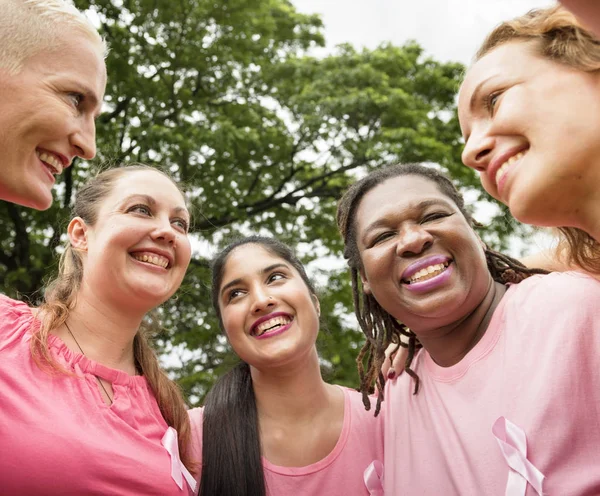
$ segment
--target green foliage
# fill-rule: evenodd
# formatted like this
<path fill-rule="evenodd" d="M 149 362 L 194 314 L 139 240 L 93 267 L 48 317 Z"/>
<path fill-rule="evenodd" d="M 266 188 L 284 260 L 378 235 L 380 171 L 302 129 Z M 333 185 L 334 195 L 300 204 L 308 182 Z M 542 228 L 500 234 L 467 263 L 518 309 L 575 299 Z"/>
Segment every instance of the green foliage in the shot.
<path fill-rule="evenodd" d="M 309 55 L 312 48 L 324 45 L 320 18 L 296 12 L 288 0 L 77 0 L 77 7 L 96 11 L 109 46 L 106 111 L 98 120 L 98 158 L 91 163 L 77 163 L 65 172 L 56 191 L 56 203 L 48 212 L 31 212 L 3 202 L 0 206 L 0 256 L 1 292 L 37 301 L 44 277 L 54 270 L 74 191 L 104 163 L 143 162 L 167 170 L 186 185 L 196 215 L 193 237 L 217 246 L 240 232 L 268 232 L 293 245 L 302 244 L 305 261 L 341 254 L 341 242 L 334 226 L 336 199 L 357 176 L 387 163 L 416 161 L 437 163 L 465 188 L 479 188 L 479 181 L 460 162 L 461 140 L 455 112 L 455 95 L 464 68 L 459 64 L 438 62 L 426 57 L 417 43 L 359 51 L 346 44 L 322 60 Z M 180 351 L 183 364 L 171 370 L 193 400 L 201 399 L 216 376 L 234 361 L 211 310 L 208 263 L 202 253 L 195 256 L 177 299 L 163 306 L 159 313 L 165 329 L 156 341 L 173 356 Z M 318 274 L 328 281 L 321 295 L 323 330 L 319 344 L 328 380 L 356 386 L 355 357 L 363 339 L 353 323 L 349 282 L 345 271 Z M 515 227 L 505 223 L 503 210 L 489 226 L 487 236 L 500 246 Z"/>

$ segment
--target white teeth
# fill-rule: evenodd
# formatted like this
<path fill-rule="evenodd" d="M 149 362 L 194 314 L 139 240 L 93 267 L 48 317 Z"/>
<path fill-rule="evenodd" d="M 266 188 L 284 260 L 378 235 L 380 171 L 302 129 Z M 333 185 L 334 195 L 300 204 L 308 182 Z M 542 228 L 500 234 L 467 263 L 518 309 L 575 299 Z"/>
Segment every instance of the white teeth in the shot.
<path fill-rule="evenodd" d="M 131 255 L 137 260 L 155 265 L 159 266 L 163 268 L 167 268 L 169 261 L 166 257 L 156 255 L 136 254 Z"/>
<path fill-rule="evenodd" d="M 291 322 L 290 318 L 282 316 L 278 316 L 268 320 L 260 324 L 256 329 L 255 334 L 259 335 L 263 334 L 266 330 L 278 325 L 281 326 L 286 325 Z"/>
<path fill-rule="evenodd" d="M 444 271 L 449 264 L 450 262 L 432 265 L 420 270 L 412 276 L 409 280 L 410 283 L 418 282 L 423 278 L 427 276 L 435 276 Z M 428 277 L 426 278 L 432 278 Z"/>
<path fill-rule="evenodd" d="M 58 174 L 62 173 L 63 169 L 63 165 L 54 155 L 43 152 L 35 151 L 40 159 L 40 160 L 44 162 L 52 168 L 54 173 Z"/>
<path fill-rule="evenodd" d="M 500 180 L 507 171 L 508 167 L 512 164 L 520 159 L 524 156 L 524 152 L 520 152 L 515 155 L 511 157 L 497 170 L 496 177 L 496 183 L 498 184 Z"/>

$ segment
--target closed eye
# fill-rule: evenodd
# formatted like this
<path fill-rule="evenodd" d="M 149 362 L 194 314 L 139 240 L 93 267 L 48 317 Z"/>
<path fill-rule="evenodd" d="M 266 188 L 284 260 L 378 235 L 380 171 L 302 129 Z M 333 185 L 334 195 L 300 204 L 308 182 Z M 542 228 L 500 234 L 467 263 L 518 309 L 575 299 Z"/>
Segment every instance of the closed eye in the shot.
<path fill-rule="evenodd" d="M 434 212 L 423 217 L 421 221 L 421 223 L 431 222 L 434 221 L 444 218 L 448 217 L 453 214 L 451 214 L 444 212 Z"/>
<path fill-rule="evenodd" d="M 393 231 L 386 231 L 376 235 L 369 244 L 368 246 L 369 248 L 374 246 L 382 242 L 391 237 L 395 234 Z"/>

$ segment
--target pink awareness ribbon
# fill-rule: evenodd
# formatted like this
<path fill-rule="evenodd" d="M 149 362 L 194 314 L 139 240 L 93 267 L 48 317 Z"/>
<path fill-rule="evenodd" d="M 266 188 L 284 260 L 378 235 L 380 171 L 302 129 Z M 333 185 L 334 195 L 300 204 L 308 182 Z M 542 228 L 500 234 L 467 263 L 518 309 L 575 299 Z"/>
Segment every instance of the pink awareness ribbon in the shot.
<path fill-rule="evenodd" d="M 161 441 L 161 443 L 170 455 L 171 459 L 171 474 L 173 479 L 181 490 L 183 487 L 183 478 L 185 478 L 194 494 L 196 490 L 196 482 L 194 478 L 185 466 L 181 461 L 179 455 L 177 431 L 172 427 L 168 427 Z"/>
<path fill-rule="evenodd" d="M 370 496 L 384 496 L 383 479 L 383 465 L 379 460 L 375 460 L 365 469 L 364 476 L 364 480 L 366 488 L 369 492 Z"/>
<path fill-rule="evenodd" d="M 509 472 L 505 495 L 508 496 L 525 496 L 528 482 L 539 496 L 543 496 L 542 487 L 545 477 L 527 458 L 527 443 L 525 433 L 521 428 L 514 424 L 504 417 L 500 417 L 493 423 L 492 432 L 498 443 L 501 451 L 509 467 Z"/>

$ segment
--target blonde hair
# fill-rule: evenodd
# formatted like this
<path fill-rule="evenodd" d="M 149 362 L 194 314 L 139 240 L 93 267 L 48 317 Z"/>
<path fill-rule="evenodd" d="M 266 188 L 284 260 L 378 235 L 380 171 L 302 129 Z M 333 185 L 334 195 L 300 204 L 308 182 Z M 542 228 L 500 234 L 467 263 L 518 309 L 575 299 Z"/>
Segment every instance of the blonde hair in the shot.
<path fill-rule="evenodd" d="M 499 46 L 509 42 L 519 41 L 530 42 L 538 55 L 555 62 L 586 72 L 600 71 L 600 40 L 584 28 L 573 14 L 560 6 L 532 10 L 524 15 L 503 23 L 496 27 L 486 38 L 475 56 L 475 62 Z M 581 229 L 570 227 L 558 227 L 561 234 L 558 250 L 558 254 L 566 259 L 567 263 L 573 264 L 593 273 L 600 273 L 600 242 Z"/>
<path fill-rule="evenodd" d="M 40 329 L 32 336 L 31 349 L 33 359 L 42 367 L 47 367 L 60 372 L 67 372 L 53 358 L 48 347 L 48 337 L 50 332 L 65 323 L 74 304 L 83 278 L 83 267 L 81 254 L 68 244 L 60 259 L 58 276 L 46 286 L 44 293 L 44 303 L 39 307 L 41 319 Z M 163 417 L 168 425 L 174 427 L 178 432 L 179 447 L 181 460 L 192 473 L 197 473 L 196 464 L 192 459 L 191 444 L 191 429 L 186 406 L 181 390 L 161 369 L 157 357 L 150 344 L 149 337 L 153 325 L 143 321 L 133 343 L 135 361 L 147 380 L 156 398 Z M 161 174 L 173 181 L 170 177 L 153 167 L 138 164 L 110 169 L 99 174 L 88 182 L 79 190 L 72 211 L 73 217 L 79 216 L 89 225 L 95 225 L 98 209 L 105 197 L 109 195 L 118 179 L 131 172 L 150 170 Z"/>
<path fill-rule="evenodd" d="M 74 6 L 71 0 L 0 0 L 0 67 L 12 75 L 18 74 L 28 59 L 45 49 L 59 50 L 64 44 L 64 33 L 75 31 L 93 42 L 97 43 L 104 57 L 107 52 L 106 44 L 98 32 L 85 15 Z"/>

